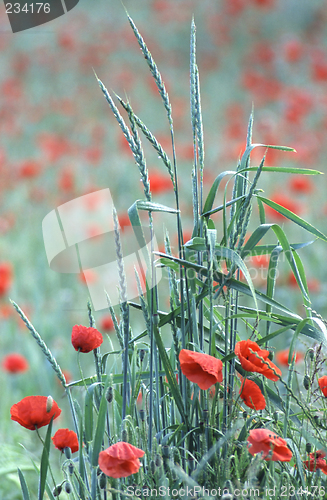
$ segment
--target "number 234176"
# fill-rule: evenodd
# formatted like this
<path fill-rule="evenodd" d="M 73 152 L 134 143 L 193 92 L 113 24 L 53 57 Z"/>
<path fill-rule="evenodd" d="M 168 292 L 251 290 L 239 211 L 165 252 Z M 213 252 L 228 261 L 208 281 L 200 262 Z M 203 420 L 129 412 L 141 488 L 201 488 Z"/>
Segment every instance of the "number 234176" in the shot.
<path fill-rule="evenodd" d="M 321 487 L 315 486 L 311 486 L 308 491 L 308 489 L 303 489 L 301 488 L 296 490 L 293 486 L 281 486 L 281 490 L 280 495 L 282 497 L 286 497 L 288 498 L 296 493 L 301 496 L 310 493 L 314 498 L 323 497 L 325 494 L 325 489 L 322 485 Z"/>
<path fill-rule="evenodd" d="M 39 13 L 43 12 L 46 13 L 50 13 L 50 4 L 48 3 L 40 3 L 36 2 L 34 3 L 29 3 L 31 4 L 26 3 L 22 6 L 18 3 L 6 3 L 5 5 L 7 14 L 30 13 Z"/>

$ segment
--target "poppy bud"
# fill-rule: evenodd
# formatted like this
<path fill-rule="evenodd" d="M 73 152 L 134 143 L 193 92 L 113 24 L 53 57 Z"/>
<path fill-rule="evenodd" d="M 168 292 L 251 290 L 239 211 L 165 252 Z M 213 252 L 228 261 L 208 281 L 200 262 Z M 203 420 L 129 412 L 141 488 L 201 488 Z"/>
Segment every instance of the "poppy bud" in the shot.
<path fill-rule="evenodd" d="M 51 410 L 53 405 L 53 398 L 50 396 L 47 397 L 46 406 L 46 412 L 49 413 L 50 413 Z"/>
<path fill-rule="evenodd" d="M 111 403 L 113 399 L 113 389 L 111 385 L 107 390 L 105 396 L 106 398 L 108 403 Z"/>
<path fill-rule="evenodd" d="M 306 390 L 308 390 L 310 386 L 310 377 L 307 375 L 305 375 L 303 379 L 303 385 Z"/>
<path fill-rule="evenodd" d="M 140 349 L 139 352 L 140 362 L 142 363 L 144 359 L 145 355 L 145 351 L 146 353 L 145 349 Z"/>
<path fill-rule="evenodd" d="M 72 488 L 71 483 L 70 484 L 67 480 L 65 483 L 65 492 L 69 494 L 72 492 Z"/>
<path fill-rule="evenodd" d="M 73 475 L 74 471 L 74 465 L 73 463 L 69 463 L 68 468 L 69 474 L 72 475 Z"/>
<path fill-rule="evenodd" d="M 154 461 L 152 459 L 150 462 L 150 470 L 152 474 L 154 474 L 156 470 L 156 466 Z"/>
<path fill-rule="evenodd" d="M 99 478 L 99 485 L 100 489 L 105 489 L 106 487 L 106 475 L 103 473 L 102 472 Z"/>
<path fill-rule="evenodd" d="M 221 497 L 221 500 L 233 500 L 233 495 L 226 491 Z"/>
<path fill-rule="evenodd" d="M 162 460 L 160 455 L 158 453 L 156 456 L 155 463 L 156 467 L 160 467 L 162 464 Z"/>
<path fill-rule="evenodd" d="M 123 429 L 122 432 L 122 441 L 127 442 L 128 440 L 128 434 L 126 429 Z"/>
<path fill-rule="evenodd" d="M 67 459 L 71 459 L 71 448 L 69 447 L 65 447 L 64 450 L 63 449 L 65 455 Z"/>
<path fill-rule="evenodd" d="M 308 349 L 307 354 L 308 358 L 309 356 L 310 361 L 313 361 L 314 357 L 314 351 L 312 348 Z"/>
<path fill-rule="evenodd" d="M 233 486 L 230 480 L 226 480 L 223 490 L 223 494 L 226 493 L 233 492 Z"/>
<path fill-rule="evenodd" d="M 162 454 L 164 458 L 169 458 L 169 455 L 170 449 L 168 445 L 163 445 L 162 448 Z"/>
<path fill-rule="evenodd" d="M 139 413 L 140 413 L 140 417 L 142 422 L 146 421 L 145 420 L 145 410 L 143 409 L 141 409 Z"/>
<path fill-rule="evenodd" d="M 312 444 L 309 442 L 307 442 L 306 445 L 306 452 L 309 453 L 311 452 L 312 448 Z"/>
<path fill-rule="evenodd" d="M 62 485 L 58 484 L 60 485 L 55 486 L 52 492 L 54 497 L 58 497 L 60 494 L 62 490 Z"/>
<path fill-rule="evenodd" d="M 246 410 L 244 411 L 243 412 L 243 416 L 244 420 L 246 420 L 248 416 L 248 412 Z"/>

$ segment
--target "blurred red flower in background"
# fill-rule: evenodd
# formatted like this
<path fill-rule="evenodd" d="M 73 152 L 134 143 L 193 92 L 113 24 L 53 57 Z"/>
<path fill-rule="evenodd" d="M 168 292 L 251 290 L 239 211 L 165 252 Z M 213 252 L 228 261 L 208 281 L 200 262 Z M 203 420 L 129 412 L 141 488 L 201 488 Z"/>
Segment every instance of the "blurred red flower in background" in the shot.
<path fill-rule="evenodd" d="M 261 268 L 262 267 L 267 268 L 269 265 L 270 256 L 266 254 L 261 254 L 263 255 L 254 255 L 250 257 L 250 264 L 257 268 Z"/>
<path fill-rule="evenodd" d="M 41 396 L 28 396 L 12 406 L 10 411 L 11 415 L 11 419 L 17 422 L 24 427 L 31 430 L 45 426 L 49 424 L 52 417 L 57 418 L 62 413 L 56 402 L 51 397 Z"/>
<path fill-rule="evenodd" d="M 7 262 L 0 262 L 0 297 L 6 294 L 11 286 L 13 277 L 13 272 L 11 263 Z"/>
<path fill-rule="evenodd" d="M 277 435 L 272 431 L 268 429 L 264 429 L 260 428 L 251 430 L 247 441 L 250 445 L 249 450 L 250 454 L 253 455 L 263 452 L 263 456 L 264 460 L 281 461 L 290 461 L 292 457 L 292 452 L 287 446 L 287 444 L 285 440 Z M 271 450 L 272 452 L 271 458 L 270 456 Z"/>
<path fill-rule="evenodd" d="M 83 353 L 87 353 L 95 349 L 101 345 L 103 341 L 102 334 L 96 329 L 91 327 L 87 327 L 80 325 L 75 325 L 72 330 L 71 342 L 76 351 L 79 351 Z"/>
<path fill-rule="evenodd" d="M 59 175 L 58 180 L 58 186 L 61 191 L 68 192 L 73 191 L 75 184 L 74 172 L 73 171 L 68 169 L 64 169 Z"/>
<path fill-rule="evenodd" d="M 287 62 L 292 63 L 298 62 L 303 56 L 304 54 L 304 46 L 298 39 L 294 38 L 289 40 L 284 44 L 283 49 L 284 56 Z"/>
<path fill-rule="evenodd" d="M 100 452 L 98 461 L 100 469 L 108 476 L 114 478 L 118 478 L 127 477 L 138 472 L 141 465 L 139 458 L 143 457 L 144 451 L 126 442 L 119 442 Z"/>
<path fill-rule="evenodd" d="M 188 380 L 195 383 L 203 390 L 207 390 L 214 384 L 223 380 L 222 369 L 223 366 L 220 360 L 207 354 L 191 351 L 186 349 L 182 349 L 179 355 L 179 359 L 182 373 L 185 375 Z"/>
<path fill-rule="evenodd" d="M 40 149 L 44 152 L 46 156 L 48 161 L 53 162 L 57 161 L 64 156 L 72 152 L 72 149 L 71 145 L 67 139 L 58 135 L 52 133 L 46 132 L 42 132 L 38 137 L 38 145 Z"/>
<path fill-rule="evenodd" d="M 299 204 L 286 195 L 279 193 L 273 195 L 270 199 L 274 202 L 280 205 L 290 211 L 298 215 L 301 211 Z M 273 219 L 287 221 L 288 219 L 271 207 L 266 204 L 265 208 L 267 215 Z"/>
<path fill-rule="evenodd" d="M 239 394 L 244 403 L 250 408 L 257 410 L 263 410 L 266 406 L 266 402 L 264 397 L 260 389 L 257 384 L 253 381 L 248 379 L 241 379 L 241 386 Z"/>
<path fill-rule="evenodd" d="M 276 366 L 268 359 L 269 351 L 265 350 L 262 350 L 256 342 L 249 340 L 244 340 L 236 343 L 235 349 L 235 353 L 238 357 L 240 361 L 242 367 L 247 371 L 260 373 L 269 379 L 273 381 L 277 381 L 281 373 L 280 369 Z M 260 356 L 261 360 L 256 356 Z"/>
<path fill-rule="evenodd" d="M 100 322 L 101 328 L 102 330 L 107 331 L 112 331 L 114 330 L 114 326 L 112 318 L 110 314 L 109 314 L 102 317 Z"/>
<path fill-rule="evenodd" d="M 304 464 L 307 469 L 312 472 L 316 472 L 319 468 L 323 473 L 327 475 L 327 467 L 326 460 L 323 459 L 326 455 L 323 451 L 319 450 L 317 451 L 309 454 L 309 460 L 304 461 Z"/>
<path fill-rule="evenodd" d="M 28 370 L 29 369 L 29 365 L 25 357 L 22 355 L 18 353 L 12 353 L 5 356 L 2 361 L 2 368 L 6 371 L 10 373 L 15 373 L 24 372 Z"/>
<path fill-rule="evenodd" d="M 323 376 L 318 379 L 318 383 L 321 390 L 324 396 L 327 397 L 327 375 Z"/>
<path fill-rule="evenodd" d="M 286 349 L 279 351 L 276 353 L 275 358 L 277 363 L 283 366 L 287 366 L 289 365 L 288 360 L 289 354 L 289 350 L 287 347 Z M 295 363 L 297 363 L 304 358 L 303 354 L 299 352 L 295 352 L 297 353 L 293 353 L 293 359 L 295 354 Z"/>
<path fill-rule="evenodd" d="M 63 452 L 65 448 L 70 448 L 72 453 L 74 453 L 79 450 L 79 444 L 77 435 L 74 431 L 67 429 L 59 429 L 54 435 L 52 438 L 53 443 L 56 448 Z"/>
<path fill-rule="evenodd" d="M 41 171 L 41 167 L 39 163 L 35 160 L 25 160 L 20 166 L 19 173 L 19 177 L 22 178 L 31 178 L 37 176 Z"/>
<path fill-rule="evenodd" d="M 302 194 L 308 194 L 312 192 L 314 188 L 313 182 L 312 181 L 308 176 L 300 175 L 295 175 L 290 178 L 289 182 L 289 186 L 291 190 L 295 193 Z"/>
<path fill-rule="evenodd" d="M 173 190 L 173 185 L 169 175 L 165 174 L 160 171 L 156 169 L 153 169 L 149 174 L 150 185 L 150 189 L 152 193 L 157 193 L 157 194 L 171 190 Z"/>

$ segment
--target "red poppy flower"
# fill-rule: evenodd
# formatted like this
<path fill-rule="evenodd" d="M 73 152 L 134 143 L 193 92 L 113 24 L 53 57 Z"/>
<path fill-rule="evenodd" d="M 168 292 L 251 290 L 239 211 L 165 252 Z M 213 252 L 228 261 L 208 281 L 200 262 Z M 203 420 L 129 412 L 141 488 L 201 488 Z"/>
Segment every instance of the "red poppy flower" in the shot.
<path fill-rule="evenodd" d="M 79 444 L 77 435 L 74 431 L 66 429 L 59 429 L 52 438 L 53 443 L 55 447 L 63 452 L 65 448 L 70 448 L 72 453 L 78 452 L 79 448 Z"/>
<path fill-rule="evenodd" d="M 323 473 L 327 475 L 327 467 L 326 460 L 323 459 L 326 455 L 326 454 L 320 450 L 317 451 L 309 454 L 309 460 L 304 461 L 304 464 L 306 468 L 312 472 L 316 472 L 319 468 Z"/>
<path fill-rule="evenodd" d="M 285 349 L 276 353 L 275 360 L 276 358 L 277 363 L 283 366 L 287 366 L 289 365 L 288 361 L 289 353 L 289 349 Z M 299 352 L 296 352 L 295 355 L 295 363 L 297 363 L 301 360 L 303 359 L 303 354 Z M 294 352 L 293 354 L 293 359 L 294 357 Z"/>
<path fill-rule="evenodd" d="M 327 377 L 326 375 L 318 379 L 318 383 L 321 390 L 324 396 L 327 397 Z"/>
<path fill-rule="evenodd" d="M 31 430 L 45 426 L 49 424 L 52 417 L 56 418 L 62 413 L 56 402 L 51 397 L 41 396 L 29 396 L 24 398 L 19 402 L 11 407 L 11 419 L 17 422 L 24 427 Z"/>
<path fill-rule="evenodd" d="M 247 441 L 250 445 L 249 450 L 250 454 L 253 455 L 263 452 L 263 456 L 264 460 L 281 461 L 290 461 L 292 457 L 292 453 L 290 449 L 289 449 L 285 440 L 277 435 L 272 431 L 268 429 L 261 429 L 255 429 L 250 431 L 249 436 Z M 272 451 L 272 455 L 270 456 L 271 451 Z"/>
<path fill-rule="evenodd" d="M 72 334 L 71 338 L 72 344 L 76 351 L 79 351 L 83 353 L 87 353 L 95 349 L 101 345 L 103 341 L 103 338 L 100 332 L 94 328 L 90 327 L 86 327 L 81 325 L 75 325 L 72 330 Z"/>
<path fill-rule="evenodd" d="M 119 442 L 100 452 L 98 461 L 100 469 L 108 476 L 114 478 L 120 478 L 129 476 L 138 472 L 141 465 L 139 458 L 143 457 L 145 452 L 126 442 Z"/>
<path fill-rule="evenodd" d="M 241 398 L 248 407 L 257 410 L 263 410 L 266 406 L 266 402 L 264 397 L 260 389 L 256 383 L 248 379 L 242 379 L 241 387 L 239 393 Z"/>
<path fill-rule="evenodd" d="M 4 262 L 0 263 L 0 297 L 6 294 L 8 291 L 12 283 L 12 277 L 13 273 L 11 264 L 8 262 Z"/>
<path fill-rule="evenodd" d="M 2 368 L 6 371 L 10 373 L 16 373 L 28 371 L 29 365 L 26 359 L 23 355 L 16 353 L 11 353 L 4 357 L 2 361 Z"/>
<path fill-rule="evenodd" d="M 241 341 L 236 343 L 235 349 L 235 353 L 238 357 L 240 361 L 242 367 L 247 371 L 260 373 L 269 379 L 273 381 L 277 381 L 281 375 L 281 370 L 268 359 L 269 351 L 261 349 L 256 342 L 249 340 Z M 257 358 L 258 355 L 262 359 Z"/>
<path fill-rule="evenodd" d="M 192 382 L 196 383 L 202 390 L 207 390 L 214 384 L 223 380 L 222 369 L 223 366 L 221 361 L 213 356 L 184 349 L 182 349 L 179 355 L 179 359 L 182 373 Z"/>

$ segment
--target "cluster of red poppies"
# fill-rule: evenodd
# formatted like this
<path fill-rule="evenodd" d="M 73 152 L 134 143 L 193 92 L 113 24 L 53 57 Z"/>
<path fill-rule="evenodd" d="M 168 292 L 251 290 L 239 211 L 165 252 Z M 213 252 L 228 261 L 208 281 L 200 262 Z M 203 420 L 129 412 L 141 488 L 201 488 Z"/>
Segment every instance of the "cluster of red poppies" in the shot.
<path fill-rule="evenodd" d="M 24 427 L 31 430 L 35 430 L 40 428 L 49 424 L 52 418 L 55 419 L 62 413 L 56 402 L 50 397 L 42 396 L 27 396 L 18 403 L 11 406 L 11 419 L 17 422 Z M 126 477 L 137 472 L 141 465 L 139 459 L 145 452 L 128 443 L 123 442 L 119 442 L 99 453 L 99 467 L 105 474 L 113 478 Z M 59 429 L 52 438 L 54 446 L 64 453 L 65 448 L 69 448 L 73 454 L 79 450 L 79 443 L 77 435 L 74 431 L 67 429 Z"/>
<path fill-rule="evenodd" d="M 49 424 L 52 418 L 55 419 L 60 416 L 61 410 L 51 396 L 27 396 L 11 407 L 11 419 L 17 422 L 22 426 L 31 430 L 35 430 L 40 428 Z M 141 465 L 139 459 L 144 455 L 144 451 L 126 442 L 119 442 L 99 453 L 99 468 L 107 475 L 114 478 L 126 477 L 137 472 Z M 71 338 L 72 344 L 76 351 L 87 353 L 99 347 L 103 343 L 103 338 L 101 334 L 97 329 L 80 325 L 75 325 L 72 330 L 72 334 Z M 65 448 L 69 448 L 73 454 L 79 450 L 79 443 L 77 434 L 73 431 L 68 429 L 59 429 L 52 438 L 53 443 L 55 447 L 63 452 Z M 14 359 L 7 359 L 8 366 L 12 363 L 17 367 L 17 354 Z M 21 361 L 20 357 L 18 360 L 21 365 Z"/>
<path fill-rule="evenodd" d="M 188 380 L 198 385 L 201 390 L 209 390 L 214 384 L 223 382 L 223 366 L 222 361 L 208 354 L 182 349 L 179 355 L 179 359 L 181 370 Z M 55 401 L 51 397 L 39 396 L 28 396 L 11 407 L 11 419 L 28 429 L 34 430 L 49 424 L 52 418 L 56 419 L 62 412 Z M 137 472 L 141 466 L 139 459 L 144 455 L 144 451 L 126 442 L 119 442 L 99 453 L 99 468 L 107 475 L 114 478 L 126 477 Z M 269 360 L 269 351 L 262 349 L 256 342 L 249 340 L 236 342 L 235 353 L 243 369 L 249 372 L 258 373 L 273 381 L 278 381 L 281 376 L 281 370 Z M 284 461 L 291 461 L 292 453 L 285 440 L 268 429 L 260 428 L 251 430 L 248 437 L 249 451 L 252 455 L 262 453 L 263 460 Z M 80 325 L 75 325 L 72 330 L 71 342 L 76 351 L 86 353 L 98 348 L 103 343 L 103 337 L 97 329 Z M 266 406 L 266 401 L 259 387 L 254 381 L 241 377 L 240 397 L 247 406 L 256 410 L 263 410 Z M 63 452 L 65 448 L 70 448 L 73 453 L 79 450 L 79 442 L 76 433 L 67 429 L 59 429 L 52 438 L 55 447 Z M 303 463 L 311 472 L 320 469 L 327 475 L 327 465 L 322 452 L 318 452 L 309 454 L 309 459 Z M 327 376 L 319 378 L 319 385 L 322 392 L 327 398 Z"/>

